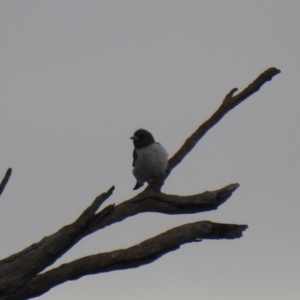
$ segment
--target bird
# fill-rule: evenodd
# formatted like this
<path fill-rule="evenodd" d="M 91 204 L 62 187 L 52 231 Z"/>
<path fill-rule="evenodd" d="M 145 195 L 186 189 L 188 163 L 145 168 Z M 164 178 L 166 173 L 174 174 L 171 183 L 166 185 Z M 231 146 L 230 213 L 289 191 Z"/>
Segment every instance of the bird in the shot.
<path fill-rule="evenodd" d="M 145 182 L 151 183 L 152 179 L 160 175 L 164 174 L 167 167 L 168 161 L 168 154 L 164 148 L 159 143 L 155 141 L 152 134 L 148 131 L 144 129 L 138 129 L 130 139 L 134 140 L 133 141 L 134 146 L 133 155 L 133 174 L 137 181 L 135 186 L 132 190 L 136 190 L 143 186 Z"/>

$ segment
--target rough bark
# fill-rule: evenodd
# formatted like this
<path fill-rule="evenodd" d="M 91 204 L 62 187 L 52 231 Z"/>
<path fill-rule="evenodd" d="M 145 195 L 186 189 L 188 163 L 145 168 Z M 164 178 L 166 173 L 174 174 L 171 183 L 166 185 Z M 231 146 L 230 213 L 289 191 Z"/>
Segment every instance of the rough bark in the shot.
<path fill-rule="evenodd" d="M 148 264 L 156 260 L 162 256 L 172 251 L 179 249 L 182 244 L 194 242 L 199 242 L 203 239 L 233 239 L 241 237 L 243 232 L 247 227 L 246 225 L 224 224 L 219 224 L 206 221 L 202 221 L 194 223 L 188 224 L 177 227 L 132 247 L 105 253 L 101 253 L 84 257 L 67 264 L 62 265 L 43 274 L 39 275 L 29 283 L 25 290 L 20 293 L 30 297 L 34 297 L 46 292 L 53 287 L 69 280 L 75 280 L 86 275 L 138 267 L 142 265 Z"/>
<path fill-rule="evenodd" d="M 98 212 L 101 205 L 113 194 L 114 186 L 105 193 L 99 195 L 87 209 L 71 224 L 65 226 L 53 234 L 32 245 L 20 252 L 0 261 L 0 300 L 28 299 L 44 294 L 52 288 L 69 280 L 74 280 L 86 275 L 138 267 L 152 262 L 167 253 L 178 249 L 183 244 L 206 239 L 233 239 L 241 237 L 247 225 L 225 224 L 220 224 L 204 221 L 179 226 L 130 248 L 92 255 L 78 259 L 41 274 L 41 272 L 51 265 L 78 242 L 87 235 L 140 213 L 153 212 L 173 215 L 178 214 L 192 214 L 216 209 L 227 200 L 238 187 L 237 183 L 228 185 L 218 190 L 187 196 L 170 195 L 159 192 L 165 180 L 171 172 L 184 158 L 190 152 L 200 139 L 232 109 L 260 89 L 262 85 L 281 72 L 275 68 L 270 68 L 264 72 L 245 89 L 234 97 L 237 88 L 230 91 L 217 111 L 192 134 L 174 156 L 170 158 L 166 174 L 133 198 L 125 201 L 118 205 L 109 205 Z M 0 196 L 3 191 L 10 177 L 11 169 L 9 169 L 0 185 Z"/>

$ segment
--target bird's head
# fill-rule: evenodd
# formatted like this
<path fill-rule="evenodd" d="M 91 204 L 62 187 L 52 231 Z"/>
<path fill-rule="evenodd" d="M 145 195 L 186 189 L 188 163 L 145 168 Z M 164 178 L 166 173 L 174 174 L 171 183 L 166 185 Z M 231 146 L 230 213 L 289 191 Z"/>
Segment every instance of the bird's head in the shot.
<path fill-rule="evenodd" d="M 155 141 L 151 133 L 146 130 L 142 129 L 138 129 L 131 138 L 133 141 L 134 145 L 136 149 L 143 148 L 148 146 L 155 142 Z"/>

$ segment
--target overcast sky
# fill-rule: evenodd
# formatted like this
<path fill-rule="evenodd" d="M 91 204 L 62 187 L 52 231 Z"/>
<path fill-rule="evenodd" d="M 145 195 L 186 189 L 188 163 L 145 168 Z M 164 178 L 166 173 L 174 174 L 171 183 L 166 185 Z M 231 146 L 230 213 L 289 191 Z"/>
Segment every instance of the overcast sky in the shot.
<path fill-rule="evenodd" d="M 106 204 L 119 203 L 137 194 L 132 189 L 135 183 L 131 170 L 133 144 L 129 138 L 137 128 L 146 128 L 173 155 L 189 135 L 217 109 L 226 94 L 234 87 L 242 89 L 268 67 L 277 67 L 283 72 L 263 86 L 261 90 L 232 111 L 205 136 L 189 156 L 172 172 L 163 189 L 165 193 L 186 195 L 220 188 L 230 183 L 239 182 L 241 186 L 228 201 L 216 211 L 194 215 L 172 216 L 151 213 L 135 216 L 84 239 L 57 262 L 56 266 L 86 255 L 128 247 L 181 224 L 202 220 L 230 223 L 248 224 L 249 228 L 241 239 L 232 241 L 206 241 L 186 245 L 149 265 L 134 269 L 89 276 L 54 288 L 39 299 L 174 300 L 257 300 L 298 300 L 300 292 L 300 244 L 299 240 L 300 218 L 299 152 L 300 20 L 300 1 L 255 0 L 248 1 L 12 1 L 1 0 L 0 5 L 0 88 L 1 106 L 0 110 L 1 144 L 0 175 L 12 166 L 13 174 L 0 200 L 0 216 L 1 258 L 19 251 L 73 221 L 98 195 L 114 184 L 117 188 Z"/>

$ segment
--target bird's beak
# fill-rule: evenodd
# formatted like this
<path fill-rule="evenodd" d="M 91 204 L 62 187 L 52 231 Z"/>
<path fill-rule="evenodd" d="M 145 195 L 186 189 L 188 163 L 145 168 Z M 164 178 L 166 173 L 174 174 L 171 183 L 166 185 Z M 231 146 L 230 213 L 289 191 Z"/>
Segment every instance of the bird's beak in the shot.
<path fill-rule="evenodd" d="M 133 136 L 129 138 L 135 141 L 138 141 L 140 139 L 138 137 L 134 135 L 135 136 Z"/>

